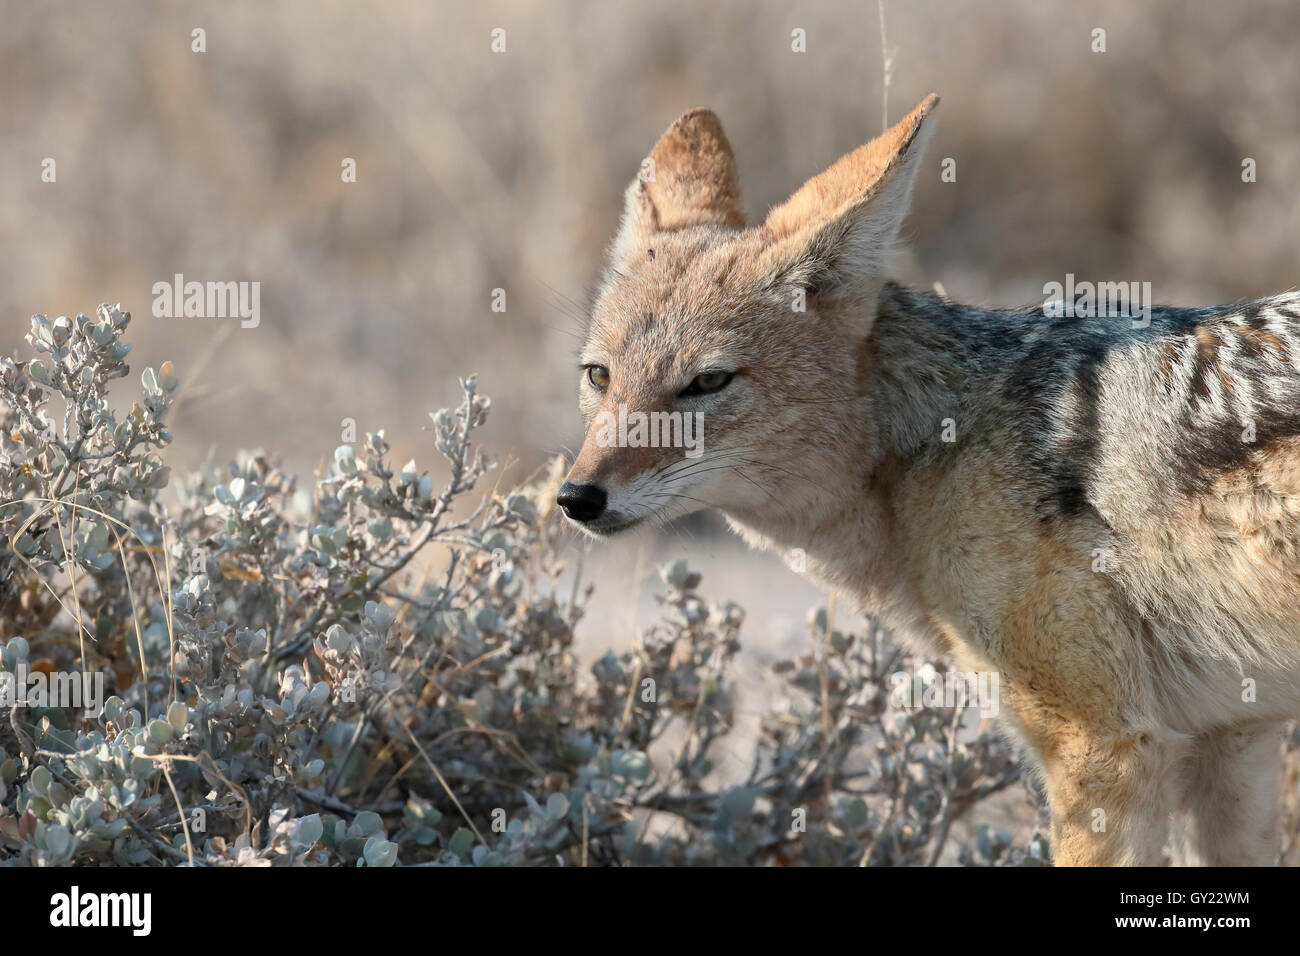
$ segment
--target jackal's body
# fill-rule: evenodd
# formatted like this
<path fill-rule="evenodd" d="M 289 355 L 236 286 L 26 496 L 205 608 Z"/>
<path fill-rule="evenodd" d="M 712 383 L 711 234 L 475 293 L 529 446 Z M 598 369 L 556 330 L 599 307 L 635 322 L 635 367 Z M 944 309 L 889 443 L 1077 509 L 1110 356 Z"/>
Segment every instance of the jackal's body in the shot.
<path fill-rule="evenodd" d="M 1053 813 L 1054 852 L 1059 862 L 1158 862 L 1171 814 L 1184 818 L 1183 858 L 1218 863 L 1268 862 L 1275 849 L 1279 722 L 1300 713 L 1300 294 L 1208 310 L 1153 309 L 1148 324 L 1124 318 L 1049 318 L 1042 309 L 1012 314 L 964 307 L 886 283 L 881 251 L 894 237 L 919 160 L 922 124 L 932 99 L 884 136 L 841 160 L 752 228 L 744 228 L 729 148 L 712 113 L 687 113 L 656 146 L 657 181 L 634 183 L 583 358 L 601 373 L 582 389 L 588 420 L 617 402 L 648 410 L 684 407 L 706 415 L 706 453 L 696 461 L 674 460 L 671 449 L 603 447 L 589 436 L 560 501 L 597 535 L 709 504 L 756 546 L 806 555 L 808 571 L 909 636 L 955 657 L 961 668 L 1000 671 L 1003 711 L 1042 769 Z"/>
<path fill-rule="evenodd" d="M 964 527 L 981 542 L 980 574 L 1007 561 L 1006 544 L 991 537 L 991 520 L 1020 545 L 1081 548 L 1086 560 L 1070 561 L 1097 578 L 1093 603 L 1115 603 L 1138 614 L 1161 633 L 1157 645 L 1178 659 L 1222 661 L 1248 678 L 1270 664 L 1294 667 L 1300 660 L 1300 306 L 1300 294 L 1208 309 L 1155 309 L 1148 327 L 1138 328 L 1128 318 L 1044 318 L 1042 310 L 1010 313 L 964 308 L 887 284 L 866 350 L 869 369 L 866 417 L 890 426 L 879 445 L 903 487 L 892 495 L 911 523 L 942 512 L 951 530 L 936 535 L 953 563 L 960 560 Z M 997 490 L 993 499 L 976 508 L 969 500 L 983 484 Z M 967 603 L 966 632 L 978 636 L 980 613 Z"/>

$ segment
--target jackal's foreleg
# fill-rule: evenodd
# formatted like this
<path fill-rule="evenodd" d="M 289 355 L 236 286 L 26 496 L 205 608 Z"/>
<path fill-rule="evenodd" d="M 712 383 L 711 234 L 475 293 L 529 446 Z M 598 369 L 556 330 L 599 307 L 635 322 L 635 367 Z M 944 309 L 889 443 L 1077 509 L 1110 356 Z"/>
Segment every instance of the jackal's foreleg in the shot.
<path fill-rule="evenodd" d="M 1052 727 L 1038 727 L 1031 735 L 1041 756 L 1051 814 L 1053 859 L 1057 865 L 1160 865 L 1168 833 L 1170 817 L 1177 798 L 1177 767 L 1186 742 L 1160 739 L 1152 733 L 1100 731 L 1062 722 Z"/>
<path fill-rule="evenodd" d="M 1223 728 L 1197 736 L 1182 773 L 1175 860 L 1180 863 L 1221 866 L 1269 865 L 1276 863 L 1279 841 L 1279 793 L 1281 724 L 1267 722 L 1244 727 Z"/>

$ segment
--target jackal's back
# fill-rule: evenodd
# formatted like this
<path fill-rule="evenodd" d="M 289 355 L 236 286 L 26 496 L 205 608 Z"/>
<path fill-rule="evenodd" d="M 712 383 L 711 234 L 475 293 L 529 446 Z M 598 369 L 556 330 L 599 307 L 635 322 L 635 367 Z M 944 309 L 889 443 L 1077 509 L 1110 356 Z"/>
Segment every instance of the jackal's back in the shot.
<path fill-rule="evenodd" d="M 1148 325 L 1125 317 L 1049 318 L 1041 312 L 999 313 L 959 307 L 895 289 L 886 293 L 882 332 L 887 340 L 892 316 L 906 315 L 917 340 L 933 334 L 936 348 L 955 358 L 937 376 L 978 444 L 998 462 L 1012 507 L 1094 557 L 1171 655 L 1226 661 L 1239 668 L 1267 661 L 1293 666 L 1300 662 L 1300 294 L 1290 293 L 1252 302 L 1202 309 L 1153 308 Z M 922 455 L 945 455 L 940 444 Z"/>

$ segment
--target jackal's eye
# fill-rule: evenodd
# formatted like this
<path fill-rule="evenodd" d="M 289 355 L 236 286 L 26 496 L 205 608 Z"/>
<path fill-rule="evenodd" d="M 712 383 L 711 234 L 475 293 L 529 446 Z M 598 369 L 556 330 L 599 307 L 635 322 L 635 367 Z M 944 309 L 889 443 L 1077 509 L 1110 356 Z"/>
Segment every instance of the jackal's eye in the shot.
<path fill-rule="evenodd" d="M 610 385 L 610 375 L 608 369 L 602 366 L 594 366 L 587 366 L 587 378 L 591 385 L 597 389 L 603 391 Z"/>
<path fill-rule="evenodd" d="M 687 388 L 679 393 L 679 397 L 707 394 L 719 391 L 728 385 L 734 377 L 734 373 L 725 371 L 712 371 L 703 373 L 695 377 Z"/>

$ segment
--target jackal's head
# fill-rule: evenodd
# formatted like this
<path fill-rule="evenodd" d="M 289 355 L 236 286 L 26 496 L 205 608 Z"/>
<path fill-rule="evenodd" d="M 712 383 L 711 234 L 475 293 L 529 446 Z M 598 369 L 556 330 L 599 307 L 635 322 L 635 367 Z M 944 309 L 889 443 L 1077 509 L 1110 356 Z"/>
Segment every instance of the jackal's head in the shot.
<path fill-rule="evenodd" d="M 866 460 L 872 433 L 862 401 L 870 377 L 868 339 L 890 249 L 905 213 L 937 97 L 932 95 L 895 126 L 810 180 L 757 225 L 747 226 L 733 153 L 715 114 L 700 108 L 684 114 L 661 137 L 626 193 L 626 206 L 580 358 L 580 404 L 588 427 L 584 445 L 556 498 L 570 520 L 594 534 L 609 535 L 650 519 L 661 521 L 704 507 L 715 507 L 744 524 L 779 522 L 784 514 L 813 518 L 839 493 L 827 478 L 827 461 Z"/>

